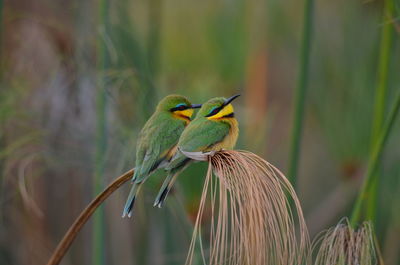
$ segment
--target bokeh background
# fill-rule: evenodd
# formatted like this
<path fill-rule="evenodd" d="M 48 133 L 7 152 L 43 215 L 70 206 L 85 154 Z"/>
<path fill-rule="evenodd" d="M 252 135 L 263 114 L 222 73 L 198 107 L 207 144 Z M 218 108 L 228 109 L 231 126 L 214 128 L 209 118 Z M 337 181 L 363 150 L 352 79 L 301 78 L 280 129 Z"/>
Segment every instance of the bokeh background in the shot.
<path fill-rule="evenodd" d="M 99 0 L 85 1 L 69 0 L 1 0 L 0 5 L 1 16 L 0 165 L 0 264 L 44 264 L 72 222 L 98 191 L 113 179 L 134 166 L 136 137 L 141 127 L 153 111 L 159 99 L 168 94 L 177 93 L 185 95 L 196 104 L 213 97 L 243 94 L 234 104 L 241 130 L 238 148 L 255 152 L 287 173 L 289 160 L 295 90 L 299 71 L 299 57 L 303 20 L 303 1 L 287 0 L 202 0 Z M 364 175 L 374 133 L 374 108 L 379 88 L 385 87 L 382 118 L 386 118 L 394 95 L 400 88 L 400 5 L 398 0 L 319 0 L 315 1 L 310 60 L 297 189 L 312 236 L 338 222 L 342 217 L 350 214 L 360 181 Z M 165 174 L 160 172 L 151 177 L 137 201 L 133 219 L 122 219 L 121 214 L 129 187 L 128 183 L 109 198 L 98 215 L 84 227 L 61 264 L 183 264 L 188 248 L 206 166 L 200 162 L 186 170 L 163 209 L 154 209 L 152 204 Z M 400 264 L 400 122 L 397 119 L 380 165 L 377 192 L 365 215 L 373 220 L 386 265 Z M 391 17 L 383 14 L 391 3 Z"/>

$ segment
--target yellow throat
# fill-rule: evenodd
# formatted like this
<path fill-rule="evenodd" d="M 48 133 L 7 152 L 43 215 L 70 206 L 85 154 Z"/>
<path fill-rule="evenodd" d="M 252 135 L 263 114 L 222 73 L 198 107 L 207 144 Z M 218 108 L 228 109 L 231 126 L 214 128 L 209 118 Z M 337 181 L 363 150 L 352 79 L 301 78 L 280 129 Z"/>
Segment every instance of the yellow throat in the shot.
<path fill-rule="evenodd" d="M 232 105 L 233 104 L 228 104 L 220 111 L 216 114 L 207 118 L 207 119 L 212 120 L 217 120 L 222 118 L 226 118 L 224 116 L 230 115 L 230 114 L 234 113 L 234 109 Z"/>
<path fill-rule="evenodd" d="M 226 150 L 233 149 L 237 141 L 239 132 L 239 127 L 236 118 L 232 117 L 226 117 L 229 115 L 234 113 L 234 109 L 232 105 L 230 103 L 226 106 L 220 111 L 216 114 L 207 118 L 208 120 L 226 122 L 230 124 L 230 129 L 229 133 L 222 141 L 218 143 L 208 150 L 208 151 L 213 150 L 219 150 L 224 149 Z"/>
<path fill-rule="evenodd" d="M 186 121 L 188 123 L 189 123 L 192 116 L 194 112 L 195 111 L 191 108 L 179 111 L 181 110 L 174 111 L 173 114 L 176 118 Z"/>

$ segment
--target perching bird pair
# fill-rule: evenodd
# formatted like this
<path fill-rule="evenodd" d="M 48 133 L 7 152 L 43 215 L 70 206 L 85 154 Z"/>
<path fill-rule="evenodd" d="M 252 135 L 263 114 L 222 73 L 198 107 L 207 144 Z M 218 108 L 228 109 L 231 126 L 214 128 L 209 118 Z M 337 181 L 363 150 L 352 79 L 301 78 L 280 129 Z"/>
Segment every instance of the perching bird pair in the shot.
<path fill-rule="evenodd" d="M 227 99 L 220 97 L 214 98 L 201 105 L 200 104 L 192 105 L 185 97 L 177 95 L 169 95 L 160 101 L 154 113 L 146 123 L 141 131 L 137 142 L 135 171 L 132 181 L 133 186 L 131 190 L 123 211 L 123 217 L 127 216 L 131 217 L 134 203 L 141 186 L 154 171 L 160 168 L 164 168 L 167 172 L 167 176 L 155 200 L 154 206 L 161 207 L 177 177 L 181 171 L 187 167 L 192 160 L 184 155 L 180 150 L 187 152 L 201 152 L 218 151 L 224 149 L 233 149 L 237 141 L 239 130 L 237 121 L 234 115 L 234 109 L 231 102 L 239 96 L 238 94 Z M 200 108 L 195 118 L 191 120 L 195 108 Z"/>

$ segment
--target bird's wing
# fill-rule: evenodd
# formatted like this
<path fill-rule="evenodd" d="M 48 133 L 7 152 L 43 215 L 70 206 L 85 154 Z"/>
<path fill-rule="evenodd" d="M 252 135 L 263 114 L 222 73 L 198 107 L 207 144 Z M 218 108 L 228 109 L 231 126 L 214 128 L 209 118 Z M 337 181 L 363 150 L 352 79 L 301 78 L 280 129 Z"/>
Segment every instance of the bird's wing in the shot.
<path fill-rule="evenodd" d="M 184 123 L 170 119 L 162 119 L 164 120 L 157 121 L 151 126 L 147 126 L 145 130 L 142 133 L 141 142 L 137 146 L 142 150 L 138 152 L 144 157 L 137 162 L 138 174 L 134 178 L 135 182 L 142 182 L 146 177 L 163 164 L 166 165 L 163 162 L 171 160 L 172 150 L 175 147 L 184 128 Z"/>
<path fill-rule="evenodd" d="M 191 123 L 188 127 L 184 132 L 181 137 L 178 144 L 179 148 L 185 151 L 195 152 L 196 151 L 208 151 L 214 145 L 222 141 L 229 134 L 230 126 L 229 124 L 221 122 L 217 122 L 205 120 L 200 121 L 202 122 Z"/>
<path fill-rule="evenodd" d="M 189 152 L 207 151 L 211 150 L 214 145 L 224 140 L 224 139 L 229 133 L 230 128 L 229 124 L 223 123 L 214 123 L 216 122 L 205 120 L 207 121 L 195 122 L 190 123 L 179 139 L 178 146 L 181 150 Z M 177 152 L 167 167 L 167 170 L 171 170 L 178 167 L 188 159 L 188 158 L 181 153 L 182 152 Z"/>

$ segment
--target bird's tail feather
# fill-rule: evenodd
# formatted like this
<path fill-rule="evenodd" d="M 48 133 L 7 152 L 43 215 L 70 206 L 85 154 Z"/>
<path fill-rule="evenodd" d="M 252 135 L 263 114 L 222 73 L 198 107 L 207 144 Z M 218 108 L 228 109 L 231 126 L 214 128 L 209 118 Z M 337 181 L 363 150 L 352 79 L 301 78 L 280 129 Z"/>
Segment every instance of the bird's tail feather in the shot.
<path fill-rule="evenodd" d="M 175 173 L 170 172 L 164 181 L 164 182 L 156 198 L 154 203 L 154 207 L 156 207 L 161 208 L 167 196 L 175 181 L 177 176 L 179 175 L 180 171 L 176 172 L 173 172 Z"/>
<path fill-rule="evenodd" d="M 132 215 L 132 211 L 135 201 L 137 195 L 140 189 L 141 183 L 133 183 L 133 185 L 131 189 L 127 200 L 124 208 L 122 216 L 123 218 L 127 216 L 130 218 Z"/>
<path fill-rule="evenodd" d="M 154 203 L 154 207 L 156 207 L 161 208 L 167 196 L 175 181 L 177 176 L 190 164 L 192 160 L 190 158 L 184 157 L 184 159 L 180 159 L 174 166 L 174 168 L 169 169 L 168 175 L 164 181 L 164 182 L 158 194 Z"/>

